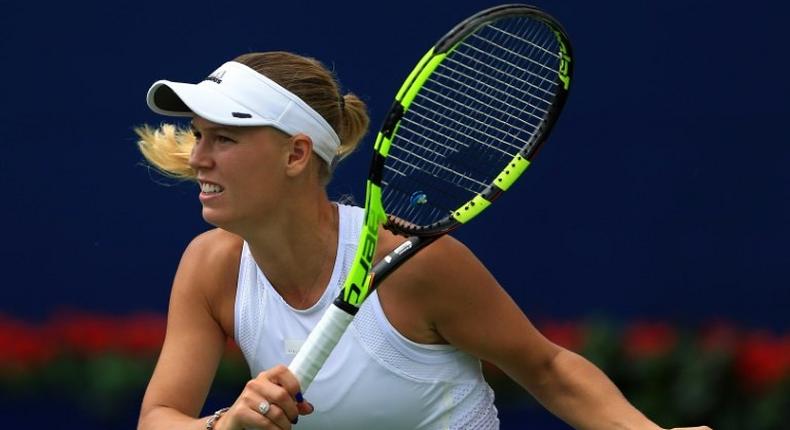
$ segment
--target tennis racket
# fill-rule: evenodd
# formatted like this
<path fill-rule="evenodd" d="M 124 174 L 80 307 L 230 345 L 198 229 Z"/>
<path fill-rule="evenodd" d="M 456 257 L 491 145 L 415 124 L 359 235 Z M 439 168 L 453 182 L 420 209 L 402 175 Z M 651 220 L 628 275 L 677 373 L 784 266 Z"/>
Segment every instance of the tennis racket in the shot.
<path fill-rule="evenodd" d="M 479 215 L 510 187 L 529 165 L 548 135 L 562 108 L 568 92 L 572 74 L 571 45 L 563 28 L 555 19 L 534 7 L 523 5 L 503 5 L 479 12 L 460 23 L 437 42 L 422 58 L 401 87 L 375 141 L 374 154 L 366 184 L 364 224 L 354 262 L 340 294 L 309 336 L 289 367 L 300 381 L 302 392 L 306 391 L 366 298 L 389 274 L 424 247 Z M 373 261 L 381 225 L 386 229 L 409 238 L 374 266 Z"/>

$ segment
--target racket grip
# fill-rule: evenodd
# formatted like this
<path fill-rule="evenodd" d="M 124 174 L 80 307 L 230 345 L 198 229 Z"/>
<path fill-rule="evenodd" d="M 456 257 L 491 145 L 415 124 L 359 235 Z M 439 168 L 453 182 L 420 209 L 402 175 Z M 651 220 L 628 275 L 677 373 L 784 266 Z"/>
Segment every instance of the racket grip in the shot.
<path fill-rule="evenodd" d="M 299 380 L 302 394 L 306 391 L 349 325 L 354 316 L 332 304 L 308 337 L 290 364 L 289 369 Z"/>

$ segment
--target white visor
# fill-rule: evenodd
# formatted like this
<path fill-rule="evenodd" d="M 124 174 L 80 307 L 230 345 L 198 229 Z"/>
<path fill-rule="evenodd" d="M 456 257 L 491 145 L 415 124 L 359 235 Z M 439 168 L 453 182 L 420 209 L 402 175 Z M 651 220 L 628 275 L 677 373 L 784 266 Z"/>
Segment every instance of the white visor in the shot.
<path fill-rule="evenodd" d="M 341 143 L 336 133 L 324 118 L 297 96 L 265 76 L 238 62 L 227 62 L 198 84 L 181 83 L 162 80 L 155 82 L 147 92 L 147 104 L 154 112 L 169 116 L 189 116 L 196 115 L 218 124 L 233 126 L 272 126 L 290 135 L 302 133 L 310 137 L 313 143 L 313 151 L 331 166 Z"/>

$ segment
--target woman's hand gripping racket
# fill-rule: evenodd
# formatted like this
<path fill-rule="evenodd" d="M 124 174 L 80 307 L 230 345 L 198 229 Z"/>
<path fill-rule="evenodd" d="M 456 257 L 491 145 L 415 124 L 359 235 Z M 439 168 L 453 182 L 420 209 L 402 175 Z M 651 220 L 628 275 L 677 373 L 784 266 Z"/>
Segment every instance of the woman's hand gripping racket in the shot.
<path fill-rule="evenodd" d="M 302 392 L 306 391 L 363 302 L 378 284 L 397 267 L 427 245 L 477 216 L 514 183 L 528 166 L 549 133 L 561 110 L 568 93 L 572 69 L 571 46 L 563 28 L 556 20 L 534 7 L 523 5 L 504 5 L 482 11 L 463 21 L 443 37 L 422 58 L 403 84 L 376 140 L 367 184 L 364 225 L 354 262 L 341 293 L 310 335 L 289 367 L 300 381 Z M 387 229 L 410 238 L 371 268 L 381 224 Z"/>

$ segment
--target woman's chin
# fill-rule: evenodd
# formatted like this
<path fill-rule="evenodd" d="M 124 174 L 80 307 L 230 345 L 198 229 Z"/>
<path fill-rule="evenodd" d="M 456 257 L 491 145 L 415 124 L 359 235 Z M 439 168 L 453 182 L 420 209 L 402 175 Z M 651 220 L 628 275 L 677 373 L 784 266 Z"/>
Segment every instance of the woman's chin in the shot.
<path fill-rule="evenodd" d="M 202 212 L 202 216 L 205 222 L 212 225 L 216 227 L 223 228 L 230 224 L 230 217 L 227 216 L 227 214 L 223 214 L 222 212 L 212 208 L 208 208 L 204 206 Z"/>

